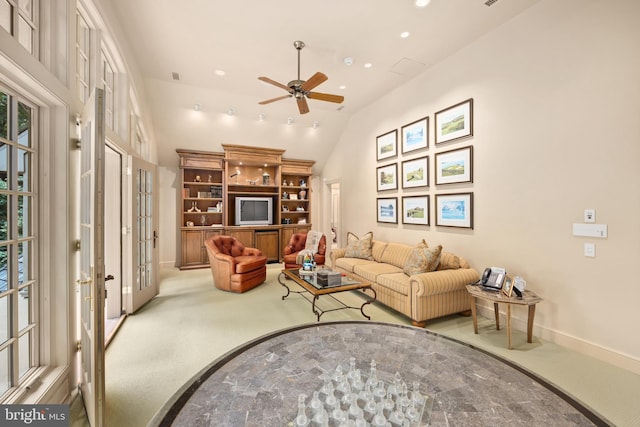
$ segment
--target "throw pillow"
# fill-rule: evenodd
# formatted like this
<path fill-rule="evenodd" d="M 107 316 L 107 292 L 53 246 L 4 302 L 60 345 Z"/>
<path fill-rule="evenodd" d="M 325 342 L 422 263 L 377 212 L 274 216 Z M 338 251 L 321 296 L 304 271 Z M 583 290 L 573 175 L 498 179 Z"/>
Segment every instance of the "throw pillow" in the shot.
<path fill-rule="evenodd" d="M 415 246 L 418 248 L 428 248 L 428 245 L 424 238 Z"/>
<path fill-rule="evenodd" d="M 354 234 L 348 231 L 347 236 L 347 246 L 345 254 L 345 257 L 356 258 L 371 260 L 373 259 L 372 254 L 372 240 L 373 236 L 372 232 L 368 232 L 361 238 Z"/>
<path fill-rule="evenodd" d="M 441 258 L 440 263 L 437 270 L 457 269 L 461 268 L 461 262 L 459 257 L 453 254 L 446 252 L 441 252 Z"/>
<path fill-rule="evenodd" d="M 420 247 L 414 248 L 403 270 L 405 274 L 412 275 L 436 270 L 440 261 L 440 255 L 443 247 L 439 244 L 436 248 Z"/>

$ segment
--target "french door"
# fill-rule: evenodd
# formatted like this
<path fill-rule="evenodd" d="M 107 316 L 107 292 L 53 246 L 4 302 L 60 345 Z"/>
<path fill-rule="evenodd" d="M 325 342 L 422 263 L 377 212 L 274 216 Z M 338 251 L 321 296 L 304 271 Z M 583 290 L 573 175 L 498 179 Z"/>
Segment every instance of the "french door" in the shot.
<path fill-rule="evenodd" d="M 135 312 L 158 293 L 158 272 L 159 266 L 158 231 L 158 218 L 157 175 L 156 166 L 133 157 L 132 164 L 132 197 L 133 225 L 132 229 L 133 253 L 133 272 L 130 312 Z"/>
<path fill-rule="evenodd" d="M 102 427 L 104 422 L 105 377 L 104 368 L 104 291 L 105 287 L 104 266 L 104 159 L 105 153 L 104 92 L 100 89 L 96 89 L 85 105 L 82 115 L 80 177 L 80 277 L 77 281 L 80 288 L 80 366 L 81 372 L 80 387 L 89 422 L 92 427 Z"/>

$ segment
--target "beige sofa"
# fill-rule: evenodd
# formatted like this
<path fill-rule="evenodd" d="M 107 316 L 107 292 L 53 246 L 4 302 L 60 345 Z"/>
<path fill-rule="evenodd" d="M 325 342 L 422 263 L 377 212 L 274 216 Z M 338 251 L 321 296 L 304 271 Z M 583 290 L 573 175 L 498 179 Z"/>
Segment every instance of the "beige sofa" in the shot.
<path fill-rule="evenodd" d="M 479 277 L 477 271 L 471 268 L 466 260 L 451 253 L 441 252 L 439 267 L 434 271 L 408 276 L 403 270 L 416 246 L 397 243 L 391 243 L 373 240 L 371 248 L 371 259 L 366 259 L 345 257 L 347 248 L 333 249 L 330 255 L 334 269 L 370 283 L 376 292 L 378 301 L 409 317 L 415 326 L 424 327 L 427 320 L 470 310 L 470 299 L 465 287 L 467 284 L 477 281 Z"/>

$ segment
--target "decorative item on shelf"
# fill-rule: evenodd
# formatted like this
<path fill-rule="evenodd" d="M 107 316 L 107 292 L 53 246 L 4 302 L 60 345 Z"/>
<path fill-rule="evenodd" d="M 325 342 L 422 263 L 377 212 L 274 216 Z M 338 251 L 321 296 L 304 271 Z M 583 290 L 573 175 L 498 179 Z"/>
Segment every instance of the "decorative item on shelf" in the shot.
<path fill-rule="evenodd" d="M 297 223 L 300 224 L 305 224 L 307 223 L 306 218 L 299 218 Z"/>
<path fill-rule="evenodd" d="M 289 197 L 288 193 L 285 190 L 282 195 L 282 199 L 288 199 Z"/>
<path fill-rule="evenodd" d="M 300 187 L 306 187 L 306 183 L 304 179 L 300 179 Z"/>
<path fill-rule="evenodd" d="M 202 226 L 206 226 L 207 225 L 206 223 L 206 219 L 205 215 L 202 215 L 200 219 L 200 223 Z"/>
<path fill-rule="evenodd" d="M 242 172 L 238 169 L 236 169 L 234 173 L 230 175 L 230 178 L 236 178 L 235 181 L 236 185 L 238 182 L 238 177 L 241 173 Z"/>
<path fill-rule="evenodd" d="M 306 199 L 307 191 L 304 189 L 303 189 L 298 193 L 301 200 L 305 200 Z"/>
<path fill-rule="evenodd" d="M 283 223 L 281 224 L 290 224 L 292 223 L 291 218 L 283 218 L 281 222 Z"/>
<path fill-rule="evenodd" d="M 289 199 L 292 200 L 298 200 L 298 195 L 294 193 L 290 193 L 292 194 L 289 194 Z"/>
<path fill-rule="evenodd" d="M 270 176 L 268 172 L 264 172 L 262 176 L 262 184 L 265 185 L 270 185 Z"/>
<path fill-rule="evenodd" d="M 305 210 L 304 207 L 300 206 L 297 206 L 296 209 L 296 211 L 303 211 Z"/>
<path fill-rule="evenodd" d="M 255 186 L 257 183 L 257 179 L 255 180 L 248 180 L 246 181 L 250 184 L 248 185 L 252 185 Z"/>
<path fill-rule="evenodd" d="M 220 213 L 221 212 L 222 212 L 223 205 L 221 201 L 219 201 L 216 206 L 216 211 Z"/>
<path fill-rule="evenodd" d="M 294 186 L 293 180 L 289 181 L 289 185 L 288 183 L 289 186 Z"/>
<path fill-rule="evenodd" d="M 208 182 L 211 183 L 212 181 L 212 175 L 208 175 Z"/>
<path fill-rule="evenodd" d="M 191 208 L 187 210 L 188 213 L 195 212 L 195 202 L 192 202 L 192 204 Z"/>
<path fill-rule="evenodd" d="M 194 222 L 192 221 L 186 221 L 186 226 L 188 227 L 192 227 L 194 226 Z"/>
<path fill-rule="evenodd" d="M 285 205 L 285 206 L 282 207 L 282 211 L 284 212 L 288 212 L 289 211 L 289 207 Z"/>
<path fill-rule="evenodd" d="M 201 177 L 198 175 L 196 175 L 194 179 L 194 182 L 201 182 Z"/>
<path fill-rule="evenodd" d="M 283 179 L 282 186 L 287 186 L 287 182 L 286 179 Z"/>
<path fill-rule="evenodd" d="M 193 202 L 193 207 L 195 212 L 201 212 L 201 208 L 200 210 L 198 206 L 197 207 L 197 202 Z"/>

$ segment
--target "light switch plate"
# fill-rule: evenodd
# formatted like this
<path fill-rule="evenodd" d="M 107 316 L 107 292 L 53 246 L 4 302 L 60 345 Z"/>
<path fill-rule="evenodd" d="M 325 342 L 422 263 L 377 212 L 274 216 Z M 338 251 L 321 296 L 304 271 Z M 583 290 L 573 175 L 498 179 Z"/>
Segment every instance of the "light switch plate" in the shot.
<path fill-rule="evenodd" d="M 587 257 L 595 257 L 595 244 L 591 243 L 584 243 L 584 256 Z"/>

